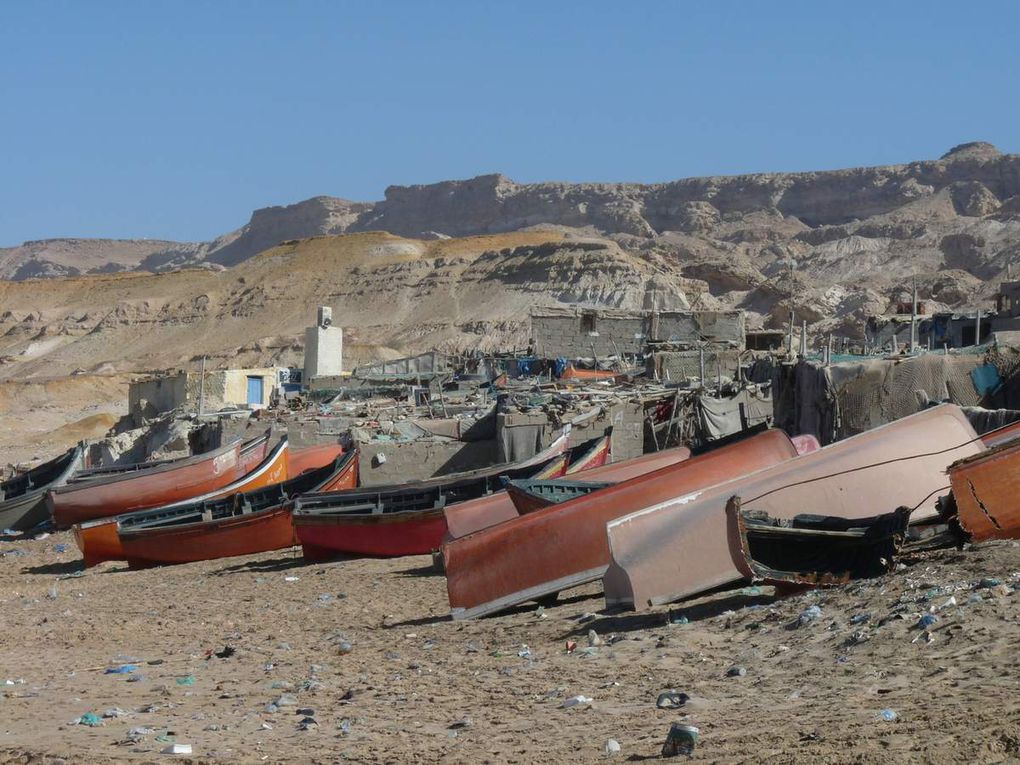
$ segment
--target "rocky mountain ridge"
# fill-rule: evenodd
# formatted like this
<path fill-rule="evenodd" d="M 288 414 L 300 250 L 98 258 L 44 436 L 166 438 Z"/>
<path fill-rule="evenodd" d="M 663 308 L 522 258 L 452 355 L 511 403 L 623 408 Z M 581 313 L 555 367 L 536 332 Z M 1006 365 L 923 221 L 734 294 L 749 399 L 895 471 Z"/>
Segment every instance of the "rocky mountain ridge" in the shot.
<path fill-rule="evenodd" d="M 938 160 L 886 167 L 807 173 L 698 178 L 663 184 L 517 184 L 500 174 L 424 186 L 390 187 L 385 200 L 371 205 L 327 197 L 256 211 L 247 225 L 212 242 L 196 244 L 62 240 L 23 245 L 34 266 L 17 265 L 15 276 L 36 269 L 68 279 L 0 281 L 0 354 L 9 359 L 0 376 L 45 374 L 45 370 L 129 371 L 187 362 L 200 351 L 229 363 L 291 363 L 300 358 L 302 331 L 316 305 L 331 305 L 363 358 L 415 352 L 429 348 L 511 347 L 527 337 L 527 315 L 533 306 L 572 303 L 628 308 L 742 309 L 750 327 L 784 327 L 791 310 L 809 323 L 814 338 L 830 333 L 860 338 L 865 320 L 908 298 L 914 278 L 929 310 L 990 306 L 999 282 L 1020 259 L 1020 157 L 977 142 L 956 147 Z M 18 255 L 0 253 L 0 268 L 14 268 Z M 98 274 L 74 277 L 87 266 Z M 117 256 L 104 264 L 105 251 Z"/>
<path fill-rule="evenodd" d="M 59 239 L 0 249 L 0 278 L 17 279 L 135 270 L 163 271 L 195 266 L 230 267 L 280 242 L 314 236 L 379 230 L 401 236 L 423 238 L 501 233 L 542 225 L 586 229 L 592 233 L 654 241 L 675 232 L 728 244 L 760 239 L 777 242 L 787 239 L 815 245 L 856 235 L 868 238 L 913 239 L 923 232 L 924 216 L 911 215 L 910 206 L 946 195 L 956 217 L 1012 220 L 1020 216 L 1020 155 L 1003 154 L 988 143 L 976 142 L 957 146 L 938 159 L 891 166 L 799 173 L 771 173 L 693 178 L 657 184 L 547 182 L 521 185 L 500 174 L 424 185 L 390 186 L 381 202 L 356 202 L 322 195 L 295 204 L 257 209 L 245 226 L 206 243 L 188 243 L 142 240 Z M 900 219 L 861 226 L 862 222 L 889 216 Z"/>

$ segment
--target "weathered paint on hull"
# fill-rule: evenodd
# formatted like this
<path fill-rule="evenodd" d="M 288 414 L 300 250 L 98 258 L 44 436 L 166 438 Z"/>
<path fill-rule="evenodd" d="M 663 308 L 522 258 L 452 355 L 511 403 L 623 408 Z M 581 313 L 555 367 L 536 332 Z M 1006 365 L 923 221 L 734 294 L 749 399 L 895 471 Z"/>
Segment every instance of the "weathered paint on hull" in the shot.
<path fill-rule="evenodd" d="M 744 511 L 762 511 L 774 518 L 788 518 L 807 511 L 845 518 L 869 517 L 901 507 L 917 507 L 912 516 L 913 523 L 936 517 L 936 494 L 949 488 L 945 467 L 956 460 L 985 450 L 960 408 L 943 404 L 752 474 L 707 489 L 647 504 L 606 526 L 613 560 L 603 579 L 606 603 L 640 610 L 698 594 L 743 579 L 738 560 L 740 543 L 734 525 L 727 522 L 726 506 L 731 497 L 740 496 Z"/>
<path fill-rule="evenodd" d="M 298 543 L 292 526 L 290 505 L 269 510 L 235 517 L 226 520 L 120 534 L 123 557 L 134 568 L 156 565 L 176 564 L 253 554 L 291 547 Z"/>
<path fill-rule="evenodd" d="M 309 470 L 315 469 L 330 463 L 344 453 L 344 448 L 338 444 L 327 444 L 307 447 L 292 450 L 290 456 L 288 478 L 294 478 Z"/>
<path fill-rule="evenodd" d="M 135 552 L 136 559 L 153 563 L 172 563 L 210 559 L 248 553 L 236 553 L 231 550 L 244 548 L 257 552 L 278 549 L 275 545 L 279 544 L 280 535 L 274 532 L 263 538 L 265 532 L 276 528 L 275 523 L 263 525 L 257 522 L 263 515 L 277 512 L 282 505 L 255 512 L 247 516 L 251 524 L 234 524 L 237 518 L 217 519 L 203 523 L 176 527 L 193 529 L 188 535 L 167 534 L 172 528 L 150 528 L 129 532 L 137 538 L 146 540 L 145 553 Z M 75 540 L 84 557 L 86 567 L 110 560 L 128 560 L 118 529 L 118 517 L 87 522 L 74 527 Z M 342 467 L 316 488 L 323 491 L 350 489 L 357 487 L 359 454 L 355 451 L 353 455 Z M 163 545 L 174 544 L 174 549 L 160 548 L 159 539 L 164 539 Z M 287 526 L 292 529 L 290 518 L 291 507 L 287 505 Z M 223 554 L 216 554 L 217 547 L 223 547 Z M 246 541 L 241 538 L 246 533 L 252 536 Z M 288 547 L 298 543 L 293 541 L 283 546 Z"/>
<path fill-rule="evenodd" d="M 120 515 L 107 518 L 95 519 L 72 526 L 75 542 L 83 556 L 85 566 L 89 567 L 105 561 L 118 560 L 125 560 L 126 556 L 117 531 L 117 522 Z M 263 462 L 241 479 L 217 491 L 201 497 L 185 500 L 182 504 L 247 492 L 282 482 L 287 476 L 289 451 L 286 441 L 282 441 Z"/>
<path fill-rule="evenodd" d="M 504 490 L 487 496 L 449 506 L 444 510 L 447 524 L 447 542 L 503 522 L 517 518 L 519 514 L 510 498 Z M 690 451 L 685 446 L 645 455 L 632 459 L 596 467 L 584 472 L 584 480 L 599 481 L 623 481 L 690 459 Z"/>
<path fill-rule="evenodd" d="M 13 484 L 21 483 L 16 492 L 24 492 L 0 501 L 0 530 L 27 531 L 50 518 L 46 498 L 48 490 L 64 485 L 84 463 L 85 452 L 83 443 L 75 447 L 59 457 L 41 465 L 26 474 L 4 483 L 4 489 L 11 490 Z M 34 486 L 29 486 L 29 482 L 41 479 L 44 483 Z M 53 479 L 46 482 L 47 473 Z M 39 478 L 35 477 L 44 474 Z"/>
<path fill-rule="evenodd" d="M 439 548 L 446 528 L 441 509 L 415 512 L 371 515 L 303 515 L 295 524 L 295 530 L 309 560 L 321 560 L 339 555 L 356 555 L 372 557 L 397 557 L 406 555 L 425 554 Z"/>
<path fill-rule="evenodd" d="M 960 526 L 976 542 L 992 539 L 1020 539 L 1020 504 L 1017 500 L 1020 495 L 1020 443 L 1008 441 L 990 452 L 950 465 L 949 474 Z"/>
<path fill-rule="evenodd" d="M 92 480 L 55 489 L 47 494 L 47 503 L 57 528 L 66 528 L 85 521 L 173 503 L 215 491 L 243 477 L 243 465 L 239 458 L 239 445 L 235 443 L 214 451 L 145 471 L 137 475 L 120 475 Z"/>
<path fill-rule="evenodd" d="M 478 616 L 599 578 L 610 561 L 605 531 L 606 523 L 639 508 L 702 489 L 727 479 L 795 458 L 797 451 L 788 436 L 780 430 L 771 430 L 585 496 L 545 508 L 444 544 L 443 552 L 451 610 L 455 618 Z M 583 475 L 595 479 L 596 470 Z"/>

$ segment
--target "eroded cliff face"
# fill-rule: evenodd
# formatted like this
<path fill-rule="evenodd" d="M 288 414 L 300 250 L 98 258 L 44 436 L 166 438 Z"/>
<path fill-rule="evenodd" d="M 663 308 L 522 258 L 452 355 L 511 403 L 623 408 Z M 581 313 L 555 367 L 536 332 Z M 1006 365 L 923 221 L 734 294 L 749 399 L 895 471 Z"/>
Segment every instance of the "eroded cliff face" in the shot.
<path fill-rule="evenodd" d="M 375 233 L 318 237 L 281 245 L 226 271 L 192 269 L 162 274 L 124 274 L 0 283 L 0 301 L 7 309 L 0 317 L 0 378 L 59 375 L 78 370 L 90 372 L 136 371 L 192 365 L 205 354 L 213 366 L 301 364 L 304 327 L 312 320 L 316 305 L 332 305 L 336 322 L 345 328 L 345 353 L 349 364 L 436 347 L 451 350 L 474 348 L 493 350 L 526 345 L 532 307 L 577 302 L 633 309 L 648 308 L 675 309 L 688 307 L 688 296 L 708 295 L 705 283 L 686 279 L 647 258 L 628 253 L 613 241 L 549 231 L 426 241 Z"/>
<path fill-rule="evenodd" d="M 429 185 L 388 188 L 384 201 L 372 204 L 327 197 L 256 211 L 248 225 L 208 243 L 55 240 L 0 252 L 0 270 L 8 276 L 70 276 L 138 269 L 162 273 L 64 279 L 19 288 L 0 282 L 7 317 L 0 319 L 0 352 L 14 359 L 0 369 L 40 375 L 48 363 L 60 368 L 138 368 L 181 363 L 201 352 L 248 363 L 293 362 L 300 357 L 300 333 L 316 304 L 331 304 L 349 332 L 348 349 L 367 356 L 418 351 L 432 346 L 497 348 L 515 344 L 526 334 L 527 313 L 535 306 L 568 302 L 631 308 L 741 308 L 752 326 L 783 326 L 791 309 L 816 331 L 859 336 L 866 317 L 908 297 L 913 278 L 931 309 L 988 303 L 1008 267 L 1020 260 L 1020 156 L 1002 154 L 986 143 L 959 145 L 940 159 L 894 166 L 807 173 L 698 178 L 662 184 L 519 184 L 499 174 Z"/>

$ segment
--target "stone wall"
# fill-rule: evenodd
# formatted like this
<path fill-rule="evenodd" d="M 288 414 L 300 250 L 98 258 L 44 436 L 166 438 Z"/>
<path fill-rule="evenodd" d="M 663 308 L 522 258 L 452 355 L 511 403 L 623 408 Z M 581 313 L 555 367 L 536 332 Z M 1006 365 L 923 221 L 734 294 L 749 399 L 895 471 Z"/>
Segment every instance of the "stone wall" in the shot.
<path fill-rule="evenodd" d="M 156 414 L 167 412 L 182 406 L 187 402 L 187 375 L 183 372 L 167 376 L 152 378 L 136 381 L 129 384 L 128 393 L 128 411 L 133 413 L 138 411 L 145 416 L 150 417 Z"/>
<path fill-rule="evenodd" d="M 642 354 L 648 340 L 691 345 L 701 342 L 711 345 L 742 350 L 745 346 L 745 322 L 743 311 L 656 311 L 632 312 L 573 307 L 539 309 L 532 313 L 532 334 L 537 355 L 547 358 L 571 358 L 596 356 L 603 357 L 622 354 Z"/>

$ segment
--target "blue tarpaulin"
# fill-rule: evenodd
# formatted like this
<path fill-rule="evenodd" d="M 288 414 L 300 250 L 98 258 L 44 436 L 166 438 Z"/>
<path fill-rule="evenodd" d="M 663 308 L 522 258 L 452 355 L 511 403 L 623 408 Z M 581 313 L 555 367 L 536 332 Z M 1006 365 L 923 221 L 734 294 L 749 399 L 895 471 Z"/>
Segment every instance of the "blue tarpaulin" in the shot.
<path fill-rule="evenodd" d="M 987 393 L 994 393 L 998 390 L 1002 383 L 996 367 L 991 364 L 987 364 L 972 369 L 971 377 L 978 394 L 983 396 Z"/>

